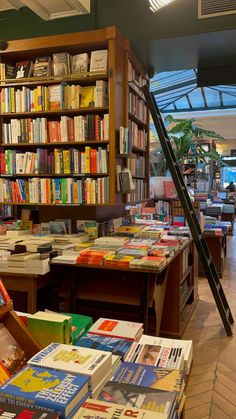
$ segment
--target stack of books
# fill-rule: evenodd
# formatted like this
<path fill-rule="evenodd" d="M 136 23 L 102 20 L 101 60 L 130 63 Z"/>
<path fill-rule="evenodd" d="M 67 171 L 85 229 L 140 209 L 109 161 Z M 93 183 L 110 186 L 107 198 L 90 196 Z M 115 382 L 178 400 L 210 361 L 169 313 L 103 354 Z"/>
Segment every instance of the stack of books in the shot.
<path fill-rule="evenodd" d="M 181 415 L 185 401 L 185 375 L 190 370 L 193 354 L 193 348 L 192 341 L 175 340 L 143 335 L 143 324 L 106 318 L 100 318 L 88 329 L 86 334 L 76 339 L 76 346 L 60 343 L 52 343 L 47 346 L 22 365 L 20 370 L 14 370 L 14 377 L 9 372 L 0 388 L 0 394 L 1 408 L 8 412 L 15 412 L 13 408 L 18 407 L 18 399 L 22 400 L 20 408 L 40 410 L 46 419 L 56 418 L 58 413 L 60 419 L 84 419 L 93 415 L 102 415 L 102 418 L 110 418 L 119 413 L 119 418 L 128 418 L 134 412 L 136 418 L 149 419 L 173 419 Z M 43 313 L 49 318 L 56 317 L 67 318 L 70 314 Z M 29 316 L 28 321 L 35 316 Z M 88 327 L 88 318 L 85 325 Z"/>

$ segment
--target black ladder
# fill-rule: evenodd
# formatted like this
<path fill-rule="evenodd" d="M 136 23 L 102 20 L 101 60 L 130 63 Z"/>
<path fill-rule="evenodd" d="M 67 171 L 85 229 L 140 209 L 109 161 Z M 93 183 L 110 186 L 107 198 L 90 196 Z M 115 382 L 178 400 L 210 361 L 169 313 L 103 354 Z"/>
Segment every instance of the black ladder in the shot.
<path fill-rule="evenodd" d="M 143 86 L 143 92 L 146 99 L 147 105 L 152 117 L 167 163 L 169 169 L 177 191 L 179 199 L 183 207 L 188 224 L 201 261 L 203 267 L 214 298 L 226 332 L 229 337 L 233 334 L 231 326 L 234 322 L 232 314 L 223 289 L 219 280 L 218 275 L 204 236 L 203 235 L 190 198 L 182 175 L 175 157 L 169 137 L 159 110 L 156 104 L 153 94 L 149 92 L 147 85 Z"/>

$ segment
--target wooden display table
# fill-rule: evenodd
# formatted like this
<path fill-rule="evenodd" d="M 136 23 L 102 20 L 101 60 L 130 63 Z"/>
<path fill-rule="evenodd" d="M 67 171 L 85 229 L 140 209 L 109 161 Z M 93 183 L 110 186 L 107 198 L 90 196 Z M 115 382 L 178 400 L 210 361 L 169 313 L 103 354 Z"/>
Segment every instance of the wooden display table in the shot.
<path fill-rule="evenodd" d="M 164 328 L 165 334 L 175 337 L 181 337 L 197 301 L 197 284 L 194 269 L 193 256 L 192 261 L 183 272 L 182 263 L 183 256 L 186 248 L 190 247 L 191 254 L 194 248 L 193 243 L 188 243 L 175 253 L 169 262 L 163 268 L 159 273 L 152 270 L 115 267 L 84 265 L 71 265 L 51 262 L 52 275 L 60 286 L 66 302 L 65 311 L 78 312 L 82 314 L 89 314 L 93 317 L 112 317 L 107 314 L 109 307 L 114 319 L 117 314 L 115 310 L 115 305 L 119 307 L 119 314 L 121 319 L 127 320 L 128 316 L 134 320 L 143 322 L 144 326 L 144 332 L 147 333 L 148 327 L 148 317 L 149 309 L 154 306 L 156 321 L 154 333 L 158 336 L 163 324 L 163 318 L 162 313 L 166 311 L 165 305 L 168 304 L 168 317 L 170 319 L 170 324 L 164 323 L 164 326 L 173 324 L 173 319 L 175 319 L 174 327 Z M 173 284 L 176 289 L 175 295 L 176 301 L 173 300 L 173 296 L 169 294 L 172 290 Z M 185 286 L 184 290 L 185 295 L 181 294 L 181 287 Z M 172 307 L 170 307 L 168 301 L 172 300 Z M 166 294 L 166 288 L 168 291 L 168 296 Z M 94 311 L 97 306 L 97 312 Z M 127 311 L 129 306 L 130 312 Z"/>
<path fill-rule="evenodd" d="M 11 291 L 18 291 L 22 292 L 27 293 L 27 312 L 32 314 L 37 311 L 37 291 L 42 288 L 45 287 L 51 283 L 51 274 L 50 272 L 44 275 L 28 274 L 20 274 L 14 273 L 0 272 L 0 276 L 11 298 Z M 17 307 L 14 303 L 14 307 L 17 311 Z"/>

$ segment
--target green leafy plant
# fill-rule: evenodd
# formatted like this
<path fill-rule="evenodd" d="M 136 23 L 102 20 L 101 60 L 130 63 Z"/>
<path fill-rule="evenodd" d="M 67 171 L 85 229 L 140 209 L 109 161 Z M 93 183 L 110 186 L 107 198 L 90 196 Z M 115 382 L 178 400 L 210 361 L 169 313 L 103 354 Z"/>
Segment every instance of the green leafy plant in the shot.
<path fill-rule="evenodd" d="M 186 160 L 190 163 L 194 163 L 200 167 L 201 167 L 201 171 L 213 161 L 222 166 L 223 163 L 220 155 L 214 147 L 211 147 L 210 151 L 206 151 L 204 145 L 204 139 L 218 140 L 223 141 L 224 139 L 221 135 L 213 131 L 204 129 L 194 123 L 197 121 L 193 118 L 189 119 L 176 119 L 171 115 L 169 115 L 164 118 L 165 125 L 172 143 L 173 150 L 180 168 Z M 166 170 L 166 166 L 165 157 L 162 151 L 157 151 L 158 159 L 161 164 L 161 171 L 158 167 L 158 161 L 153 165 L 151 160 L 151 174 L 157 176 L 163 175 Z M 155 156 L 155 150 L 150 154 Z"/>

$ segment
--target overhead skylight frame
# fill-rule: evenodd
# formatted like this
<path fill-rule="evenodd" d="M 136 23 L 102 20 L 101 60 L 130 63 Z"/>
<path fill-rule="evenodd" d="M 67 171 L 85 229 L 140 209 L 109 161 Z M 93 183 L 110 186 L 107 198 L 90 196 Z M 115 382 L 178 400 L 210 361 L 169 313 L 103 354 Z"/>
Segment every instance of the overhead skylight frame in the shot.
<path fill-rule="evenodd" d="M 150 10 L 154 13 L 158 12 L 159 10 L 168 5 L 174 1 L 176 0 L 149 0 L 150 6 Z"/>

